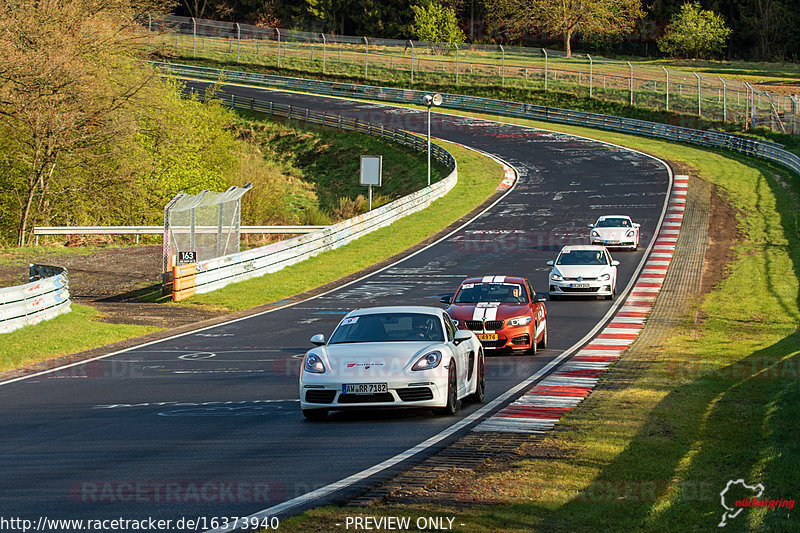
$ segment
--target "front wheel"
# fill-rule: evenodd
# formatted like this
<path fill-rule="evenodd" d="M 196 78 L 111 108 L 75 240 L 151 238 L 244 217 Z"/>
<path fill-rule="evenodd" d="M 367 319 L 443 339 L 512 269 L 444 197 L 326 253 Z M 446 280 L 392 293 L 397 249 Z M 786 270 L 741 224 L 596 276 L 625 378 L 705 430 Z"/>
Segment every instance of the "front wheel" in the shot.
<path fill-rule="evenodd" d="M 457 384 L 455 362 L 451 361 L 448 372 L 447 402 L 445 406 L 440 408 L 436 408 L 435 411 L 438 415 L 445 416 L 452 416 L 458 411 Z"/>
<path fill-rule="evenodd" d="M 542 339 L 538 342 L 538 348 L 542 349 L 546 349 L 548 340 L 547 324 L 545 321 L 545 327 L 542 335 Z"/>
<path fill-rule="evenodd" d="M 479 356 L 477 378 L 476 391 L 465 399 L 466 400 L 472 402 L 482 402 L 485 397 L 485 374 L 484 357 L 482 353 Z"/>

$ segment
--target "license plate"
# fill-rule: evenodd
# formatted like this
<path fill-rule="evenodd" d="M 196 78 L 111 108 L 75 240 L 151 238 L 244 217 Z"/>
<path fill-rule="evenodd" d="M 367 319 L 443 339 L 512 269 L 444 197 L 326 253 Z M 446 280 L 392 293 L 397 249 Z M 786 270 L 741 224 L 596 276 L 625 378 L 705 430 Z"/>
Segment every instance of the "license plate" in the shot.
<path fill-rule="evenodd" d="M 385 392 L 388 392 L 388 387 L 387 383 L 361 383 L 357 384 L 342 384 L 342 392 L 346 394 L 373 394 Z"/>
<path fill-rule="evenodd" d="M 498 340 L 498 334 L 477 334 L 478 339 L 482 341 L 494 341 Z"/>
<path fill-rule="evenodd" d="M 570 287 L 573 288 L 590 288 L 590 284 L 582 283 L 576 283 L 574 284 L 570 284 Z"/>

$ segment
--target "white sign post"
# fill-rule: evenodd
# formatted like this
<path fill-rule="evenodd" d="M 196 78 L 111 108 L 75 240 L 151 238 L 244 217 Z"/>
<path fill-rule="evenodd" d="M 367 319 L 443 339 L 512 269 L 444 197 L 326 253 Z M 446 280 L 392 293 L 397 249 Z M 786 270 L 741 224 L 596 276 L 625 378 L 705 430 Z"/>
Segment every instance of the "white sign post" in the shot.
<path fill-rule="evenodd" d="M 368 191 L 368 210 L 372 211 L 372 186 L 382 186 L 382 156 L 377 156 L 361 155 L 360 185 L 369 187 Z"/>

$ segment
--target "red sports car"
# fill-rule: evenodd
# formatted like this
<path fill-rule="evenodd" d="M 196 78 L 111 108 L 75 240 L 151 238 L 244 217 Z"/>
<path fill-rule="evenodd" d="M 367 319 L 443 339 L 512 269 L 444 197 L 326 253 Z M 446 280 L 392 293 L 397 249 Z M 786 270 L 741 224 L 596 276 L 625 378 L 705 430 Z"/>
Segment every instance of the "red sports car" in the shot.
<path fill-rule="evenodd" d="M 445 310 L 460 329 L 472 330 L 481 342 L 485 349 L 500 349 L 523 350 L 531 354 L 536 354 L 538 348 L 547 348 L 547 331 L 545 298 L 537 296 L 531 284 L 526 278 L 505 276 L 484 276 L 464 280 L 453 297 L 445 296 L 440 300 L 450 306 Z"/>

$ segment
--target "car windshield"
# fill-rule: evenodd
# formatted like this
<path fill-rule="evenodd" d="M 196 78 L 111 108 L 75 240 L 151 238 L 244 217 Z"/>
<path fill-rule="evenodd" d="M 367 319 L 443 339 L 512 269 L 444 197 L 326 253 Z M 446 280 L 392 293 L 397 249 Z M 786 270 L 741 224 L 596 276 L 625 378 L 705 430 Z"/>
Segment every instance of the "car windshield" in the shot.
<path fill-rule="evenodd" d="M 602 251 L 592 250 L 576 250 L 572 251 L 564 251 L 560 254 L 556 265 L 608 265 L 605 255 Z"/>
<path fill-rule="evenodd" d="M 623 218 L 607 218 L 599 221 L 596 225 L 596 227 L 632 227 L 629 219 Z"/>
<path fill-rule="evenodd" d="M 491 302 L 512 303 L 519 304 L 528 303 L 528 298 L 522 285 L 517 283 L 465 283 L 460 288 L 454 299 L 453 303 L 458 304 L 486 302 Z"/>
<path fill-rule="evenodd" d="M 374 313 L 345 318 L 332 334 L 329 344 L 350 343 L 375 342 L 418 341 L 444 342 L 444 335 L 440 319 L 437 315 L 418 313 Z"/>

